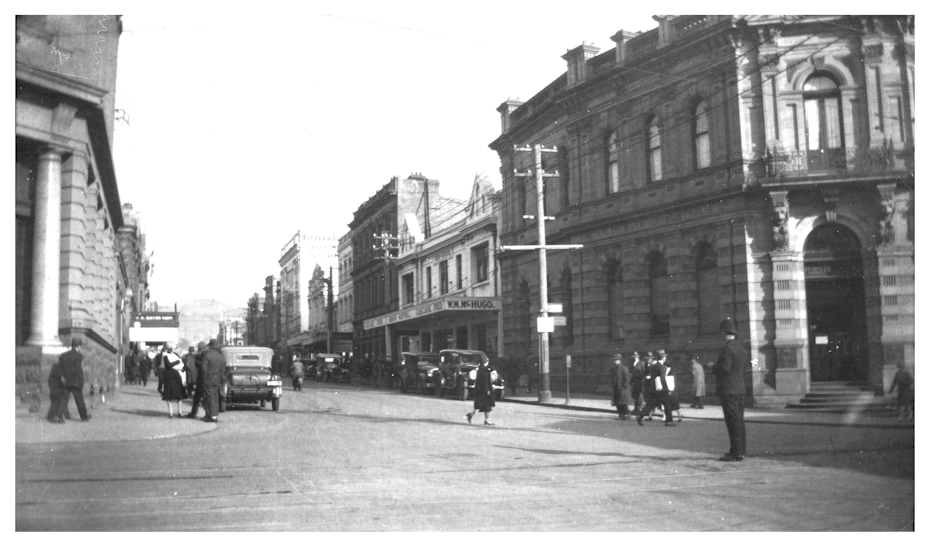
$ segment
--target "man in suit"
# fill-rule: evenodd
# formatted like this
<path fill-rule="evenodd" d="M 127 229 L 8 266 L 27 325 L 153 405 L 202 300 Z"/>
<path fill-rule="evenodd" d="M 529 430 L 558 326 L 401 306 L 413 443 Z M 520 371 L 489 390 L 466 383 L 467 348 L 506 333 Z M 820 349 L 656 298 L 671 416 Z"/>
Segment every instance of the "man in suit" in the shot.
<path fill-rule="evenodd" d="M 191 412 L 185 416 L 189 418 L 196 418 L 202 401 L 204 401 L 204 406 L 207 417 L 209 415 L 209 410 L 205 402 L 203 359 L 204 353 L 208 350 L 208 344 L 202 341 L 198 343 L 194 358 L 194 368 L 196 372 L 194 379 L 194 388 Z"/>
<path fill-rule="evenodd" d="M 203 379 L 205 406 L 205 416 L 202 421 L 211 422 L 217 422 L 219 409 L 220 392 L 225 375 L 226 363 L 225 357 L 221 351 L 221 346 L 216 339 L 211 339 L 209 347 L 203 356 Z"/>
<path fill-rule="evenodd" d="M 643 383 L 646 373 L 647 363 L 640 358 L 638 352 L 634 351 L 632 355 L 633 363 L 631 370 L 631 393 L 634 403 L 633 413 L 638 414 L 643 405 Z"/>
<path fill-rule="evenodd" d="M 48 421 L 54 423 L 65 423 L 65 418 L 70 419 L 70 414 L 66 404 L 62 405 L 61 401 L 68 393 L 63 380 L 60 363 L 56 362 L 52 367 L 49 374 L 48 381 L 50 404 L 47 416 Z"/>
<path fill-rule="evenodd" d="M 668 372 L 668 368 L 664 363 L 666 356 L 665 351 L 660 349 L 658 352 L 658 360 L 653 363 L 647 370 L 647 374 L 644 385 L 644 392 L 646 396 L 646 403 L 644 407 L 637 416 L 637 422 L 641 427 L 643 424 L 643 417 L 650 414 L 657 406 L 661 404 L 664 410 L 665 418 L 665 426 L 675 426 L 672 417 L 672 407 L 669 395 L 670 391 L 667 383 L 666 376 Z M 658 379 L 658 385 L 655 383 Z"/>
<path fill-rule="evenodd" d="M 84 378 L 82 366 L 83 356 L 80 350 L 82 343 L 81 338 L 72 338 L 71 349 L 63 354 L 59 360 L 66 391 L 60 399 L 60 404 L 66 411 L 70 396 L 74 396 L 77 408 L 82 421 L 88 421 L 92 418 L 87 412 L 83 396 Z"/>
<path fill-rule="evenodd" d="M 746 351 L 736 340 L 736 326 L 730 318 L 725 318 L 720 325 L 720 333 L 724 344 L 721 349 L 712 371 L 716 378 L 717 392 L 722 408 L 730 442 L 730 450 L 718 460 L 729 462 L 743 461 L 745 454 L 744 396 L 745 392 L 744 372 L 749 363 Z"/>

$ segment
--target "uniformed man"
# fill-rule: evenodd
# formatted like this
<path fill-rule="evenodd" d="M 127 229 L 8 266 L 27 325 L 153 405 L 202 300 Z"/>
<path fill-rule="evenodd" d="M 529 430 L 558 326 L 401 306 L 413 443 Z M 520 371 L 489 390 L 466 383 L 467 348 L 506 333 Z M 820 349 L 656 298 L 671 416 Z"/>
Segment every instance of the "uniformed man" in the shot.
<path fill-rule="evenodd" d="M 219 409 L 220 392 L 225 375 L 226 361 L 224 356 L 221 351 L 221 346 L 216 339 L 211 339 L 209 346 L 203 357 L 203 376 L 205 407 L 206 414 L 202 421 L 211 422 L 217 422 Z"/>
<path fill-rule="evenodd" d="M 730 442 L 730 450 L 719 459 L 719 461 L 734 462 L 744 460 L 745 453 L 744 396 L 745 392 L 744 371 L 749 363 L 746 351 L 736 340 L 736 330 L 735 325 L 729 317 L 721 321 L 719 332 L 724 343 L 712 371 L 716 378 L 717 394 L 721 404 Z"/>
<path fill-rule="evenodd" d="M 82 343 L 82 339 L 74 337 L 71 342 L 71 349 L 63 354 L 59 360 L 62 375 L 64 379 L 65 387 L 67 391 L 60 397 L 59 402 L 63 409 L 66 409 L 71 395 L 73 395 L 75 400 L 78 411 L 82 421 L 88 421 L 92 418 L 87 412 L 83 396 L 84 376 L 82 366 L 83 356 L 80 350 Z"/>

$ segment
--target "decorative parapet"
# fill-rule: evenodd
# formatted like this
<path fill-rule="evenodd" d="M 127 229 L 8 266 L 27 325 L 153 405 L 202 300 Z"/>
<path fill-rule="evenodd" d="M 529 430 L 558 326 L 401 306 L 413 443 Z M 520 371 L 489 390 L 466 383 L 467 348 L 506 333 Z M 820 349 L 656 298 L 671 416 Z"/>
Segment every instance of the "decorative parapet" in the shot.
<path fill-rule="evenodd" d="M 783 150 L 779 147 L 766 147 L 766 160 L 767 178 L 782 178 L 841 172 L 852 175 L 889 174 L 906 167 L 906 160 L 901 152 L 896 152 L 892 142 L 886 141 L 882 146 L 867 148 L 825 150 L 821 151 L 791 150 Z"/>

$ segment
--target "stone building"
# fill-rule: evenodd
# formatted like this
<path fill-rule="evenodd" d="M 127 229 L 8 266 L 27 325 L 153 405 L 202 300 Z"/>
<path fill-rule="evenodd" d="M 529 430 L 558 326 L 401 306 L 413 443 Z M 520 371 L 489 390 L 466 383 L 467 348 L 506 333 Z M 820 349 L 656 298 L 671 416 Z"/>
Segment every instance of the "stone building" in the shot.
<path fill-rule="evenodd" d="M 470 200 L 464 206 L 449 212 L 431 226 L 430 234 L 427 238 L 414 216 L 407 216 L 401 223 L 398 258 L 393 262 L 397 272 L 399 303 L 397 310 L 364 320 L 365 331 L 383 329 L 389 348 L 388 354 L 396 355 L 403 351 L 437 351 L 448 348 L 477 349 L 496 357 L 499 353 L 501 300 L 500 295 L 500 276 L 495 259 L 498 249 L 497 226 L 500 196 L 487 181 L 476 180 Z"/>
<path fill-rule="evenodd" d="M 117 236 L 125 224 L 112 155 L 112 144 L 115 116 L 114 103 L 118 45 L 122 29 L 120 16 L 16 16 L 16 104 L 15 108 L 16 144 L 16 271 L 15 337 L 18 385 L 44 386 L 49 368 L 75 335 L 84 340 L 86 386 L 117 387 L 120 350 L 127 346 L 127 322 L 131 309 L 141 309 L 146 295 L 140 289 L 139 267 L 144 260 L 129 237 Z"/>
<path fill-rule="evenodd" d="M 366 320 L 398 310 L 399 296 L 397 271 L 392 259 L 397 257 L 398 233 L 401 219 L 411 225 L 418 225 L 420 230 L 428 234 L 434 218 L 444 218 L 451 211 L 464 207 L 462 200 L 439 196 L 439 181 L 426 178 L 421 174 L 412 174 L 404 180 L 394 177 L 356 210 L 350 226 L 354 267 L 351 271 L 354 303 L 353 316 L 353 352 L 356 359 L 397 357 L 391 339 L 382 327 L 366 328 Z"/>
<path fill-rule="evenodd" d="M 558 150 L 543 155 L 543 169 L 559 175 L 545 180 L 547 244 L 584 244 L 581 250 L 549 252 L 547 293 L 564 307 L 567 325 L 552 336 L 552 389 L 558 389 L 566 353 L 573 356 L 572 389 L 577 378 L 590 388 L 607 381 L 607 354 L 665 348 L 682 374 L 691 353 L 712 364 L 719 346 L 717 328 L 722 317 L 734 318 L 742 341 L 759 364 L 745 376 L 755 404 L 795 401 L 810 391 L 813 381 L 857 381 L 878 391 L 887 387 L 896 362 L 914 365 L 914 166 L 913 161 L 914 19 L 906 16 L 655 16 L 659 27 L 645 32 L 618 31 L 608 52 L 584 43 L 564 54 L 567 71 L 525 103 L 509 99 L 500 106 L 503 133 L 490 145 L 500 156 L 503 181 L 502 244 L 530 244 L 536 240 L 535 207 L 535 187 L 513 173 L 534 168 L 533 154 L 515 150 L 515 145 L 538 144 Z M 534 323 L 540 290 L 535 252 L 503 257 L 504 353 L 535 353 L 537 337 Z"/>
<path fill-rule="evenodd" d="M 338 271 L 338 293 L 335 303 L 335 326 L 338 352 L 352 353 L 353 349 L 352 341 L 354 330 L 353 324 L 354 298 L 354 292 L 351 272 L 354 266 L 354 256 L 352 250 L 352 243 L 351 232 L 348 232 L 339 238 L 337 252 L 339 264 Z"/>

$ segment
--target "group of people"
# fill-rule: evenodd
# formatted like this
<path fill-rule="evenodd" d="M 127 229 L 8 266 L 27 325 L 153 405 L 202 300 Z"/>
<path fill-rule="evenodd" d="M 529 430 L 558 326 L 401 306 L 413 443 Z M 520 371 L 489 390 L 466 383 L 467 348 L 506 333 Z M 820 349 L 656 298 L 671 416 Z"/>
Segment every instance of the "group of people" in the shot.
<path fill-rule="evenodd" d="M 206 415 L 201 419 L 206 422 L 218 422 L 220 392 L 225 374 L 226 361 L 218 341 L 213 339 L 209 342 L 199 342 L 196 348 L 191 345 L 183 356 L 178 354 L 177 345 L 173 343 L 166 344 L 153 359 L 158 376 L 158 391 L 167 404 L 169 418 L 173 418 L 177 408 L 177 416 L 196 419 L 202 403 Z M 181 410 L 181 401 L 192 397 L 192 406 L 189 413 L 183 414 Z"/>
<path fill-rule="evenodd" d="M 87 412 L 83 395 L 84 377 L 82 365 L 83 359 L 81 348 L 83 344 L 81 338 L 75 337 L 71 341 L 71 346 L 70 350 L 62 354 L 58 362 L 51 367 L 48 381 L 50 404 L 46 419 L 53 423 L 65 423 L 65 419 L 71 418 L 68 406 L 72 394 L 82 421 L 88 421 L 92 418 Z"/>
<path fill-rule="evenodd" d="M 675 426 L 672 415 L 672 411 L 679 411 L 678 422 L 682 421 L 675 383 L 675 377 L 666 361 L 668 355 L 660 348 L 655 355 L 648 351 L 641 360 L 638 352 L 633 352 L 632 368 L 627 368 L 622 362 L 622 356 L 619 352 L 612 355 L 613 367 L 612 374 L 613 404 L 617 409 L 619 420 L 629 420 L 631 404 L 638 424 L 643 427 L 644 416 L 651 420 L 654 409 L 663 408 L 665 417 L 664 426 Z M 717 394 L 722 408 L 730 442 L 730 449 L 719 461 L 742 461 L 745 456 L 745 441 L 744 404 L 745 385 L 743 374 L 750 364 L 745 350 L 736 340 L 736 329 L 732 319 L 726 318 L 721 323 L 719 328 L 723 343 L 712 371 L 716 378 Z M 705 394 L 704 370 L 697 355 L 691 357 L 693 381 L 691 393 L 693 397 L 692 408 L 703 408 L 702 398 Z"/>
<path fill-rule="evenodd" d="M 156 352 L 147 353 L 138 348 L 126 357 L 124 366 L 125 382 L 128 384 L 141 384 L 147 387 L 147 381 L 151 374 L 153 367 L 153 358 Z"/>

